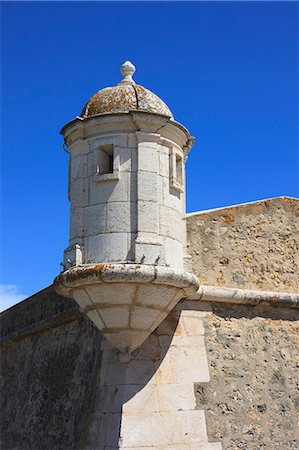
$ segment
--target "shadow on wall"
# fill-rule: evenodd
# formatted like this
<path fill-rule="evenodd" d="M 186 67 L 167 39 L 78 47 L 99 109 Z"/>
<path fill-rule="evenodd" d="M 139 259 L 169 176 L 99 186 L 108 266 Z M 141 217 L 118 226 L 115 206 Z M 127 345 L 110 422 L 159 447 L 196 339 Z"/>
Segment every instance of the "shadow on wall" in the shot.
<path fill-rule="evenodd" d="M 186 395 L 191 398 L 188 410 L 196 407 L 192 383 L 196 383 L 197 410 L 196 429 L 200 428 L 199 410 L 206 410 L 210 441 L 233 440 L 237 432 L 244 441 L 243 425 L 259 407 L 259 396 L 264 397 L 267 410 L 263 417 L 266 423 L 281 421 L 290 430 L 290 417 L 295 417 L 291 403 L 295 397 L 289 387 L 296 382 L 296 343 L 295 319 L 299 316 L 295 309 L 270 308 L 269 306 L 209 304 L 203 302 L 181 301 L 164 321 L 139 349 L 134 352 L 132 360 L 127 364 L 119 362 L 117 352 L 101 335 L 88 318 L 83 317 L 74 301 L 58 296 L 50 287 L 2 314 L 3 349 L 1 353 L 1 449 L 46 450 L 52 449 L 67 450 L 115 450 L 126 447 L 132 447 L 133 431 L 141 436 L 145 429 L 138 424 L 138 414 L 146 413 L 153 417 L 155 390 L 151 388 L 155 381 L 159 384 L 160 401 L 164 402 L 162 387 L 167 372 L 167 383 L 172 385 L 169 408 L 174 412 L 182 407 L 173 401 L 180 401 L 180 375 L 188 376 Z M 203 326 L 200 337 L 196 338 L 195 353 L 189 352 L 191 360 L 186 361 L 184 351 L 185 339 L 181 344 L 181 353 L 172 354 L 173 359 L 182 363 L 174 371 L 165 357 L 173 341 L 181 339 L 180 332 L 187 309 L 189 314 L 201 312 Z M 277 412 L 277 397 L 270 396 L 281 394 L 284 403 L 289 402 L 290 413 Z M 196 336 L 190 321 L 186 321 L 183 335 Z M 209 381 L 203 338 L 207 350 L 211 377 Z M 262 438 L 266 440 L 269 426 L 261 427 Z M 222 408 L 230 399 L 229 410 L 224 418 Z M 239 422 L 234 432 L 230 432 L 230 424 Z M 156 438 L 151 426 L 147 437 Z M 244 403 L 240 403 L 235 390 L 244 398 Z M 252 402 L 248 400 L 248 388 L 252 396 Z M 278 385 L 282 378 L 286 380 L 285 385 Z M 257 438 L 252 434 L 248 445 Z M 125 425 L 121 431 L 121 418 Z M 284 444 L 284 449 L 292 446 Z"/>
<path fill-rule="evenodd" d="M 180 313 L 179 308 L 175 314 L 171 313 L 145 342 L 142 346 L 133 352 L 131 361 L 125 364 L 119 361 L 117 351 L 104 338 L 102 342 L 100 368 L 98 378 L 94 384 L 95 390 L 93 402 L 94 408 L 90 418 L 88 437 L 85 449 L 103 449 L 116 450 L 120 447 L 123 438 L 127 443 L 130 437 L 122 435 L 121 424 L 125 416 L 135 416 L 142 415 L 145 409 L 152 400 L 151 395 L 151 390 L 147 391 L 149 397 L 146 402 L 143 396 L 139 399 L 137 394 L 151 381 L 155 383 L 155 377 L 159 377 L 159 368 L 165 356 L 172 341 L 173 335 L 176 330 Z M 128 433 L 128 426 L 124 432 Z M 133 402 L 127 403 L 134 398 Z"/>
<path fill-rule="evenodd" d="M 170 314 L 142 346 L 133 353 L 131 361 L 126 364 L 119 362 L 116 350 L 104 339 L 89 319 L 81 314 L 75 302 L 55 294 L 51 286 L 2 314 L 3 349 L 1 353 L 1 392 L 0 405 L 2 413 L 1 434 L 1 449 L 43 450 L 56 449 L 115 450 L 119 448 L 121 420 L 124 410 L 127 415 L 143 412 L 145 405 L 144 398 L 140 401 L 138 394 L 150 380 L 159 375 L 159 368 L 167 352 L 177 326 L 180 308 Z"/>

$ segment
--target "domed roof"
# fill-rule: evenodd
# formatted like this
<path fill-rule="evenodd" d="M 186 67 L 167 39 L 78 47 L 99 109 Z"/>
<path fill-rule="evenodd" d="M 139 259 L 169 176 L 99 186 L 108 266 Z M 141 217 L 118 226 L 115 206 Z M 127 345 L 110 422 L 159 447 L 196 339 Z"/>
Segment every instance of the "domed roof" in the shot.
<path fill-rule="evenodd" d="M 136 69 L 133 64 L 127 61 L 121 66 L 121 72 L 124 77 L 122 81 L 117 86 L 104 88 L 93 95 L 86 104 L 81 113 L 81 117 L 86 118 L 101 114 L 112 113 L 122 113 L 132 111 L 141 111 L 161 114 L 173 118 L 173 116 L 167 105 L 156 95 L 147 89 L 135 83 L 132 77 Z"/>

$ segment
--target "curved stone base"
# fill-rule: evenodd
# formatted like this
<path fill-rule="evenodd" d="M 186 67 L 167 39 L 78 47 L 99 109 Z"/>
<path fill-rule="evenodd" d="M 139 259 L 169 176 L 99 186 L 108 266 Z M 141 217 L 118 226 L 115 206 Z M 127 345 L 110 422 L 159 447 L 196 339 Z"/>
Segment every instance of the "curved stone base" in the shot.
<path fill-rule="evenodd" d="M 59 275 L 54 282 L 54 288 L 61 295 L 74 298 L 80 306 L 108 340 L 115 347 L 122 353 L 123 361 L 134 350 L 139 347 L 158 326 L 181 299 L 196 292 L 199 286 L 197 279 L 190 273 L 164 267 L 138 264 L 95 264 L 71 268 Z"/>

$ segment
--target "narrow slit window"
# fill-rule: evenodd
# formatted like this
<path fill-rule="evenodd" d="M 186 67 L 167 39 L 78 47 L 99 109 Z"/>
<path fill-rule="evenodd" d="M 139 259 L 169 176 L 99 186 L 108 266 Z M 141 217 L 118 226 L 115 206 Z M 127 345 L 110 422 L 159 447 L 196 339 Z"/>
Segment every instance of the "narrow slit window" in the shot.
<path fill-rule="evenodd" d="M 113 151 L 113 144 L 107 144 L 105 145 L 101 145 L 98 152 L 98 155 L 96 167 L 96 174 L 99 175 L 113 173 L 113 162 L 114 158 Z"/>
<path fill-rule="evenodd" d="M 176 156 L 176 182 L 180 185 L 184 184 L 183 183 L 183 176 L 182 172 L 183 168 L 182 163 L 182 158 L 177 153 Z"/>
<path fill-rule="evenodd" d="M 170 150 L 169 168 L 170 172 L 169 174 L 170 176 L 170 187 L 175 190 L 179 192 L 183 192 L 184 186 L 184 161 L 182 153 L 177 150 L 178 149 L 172 148 Z"/>

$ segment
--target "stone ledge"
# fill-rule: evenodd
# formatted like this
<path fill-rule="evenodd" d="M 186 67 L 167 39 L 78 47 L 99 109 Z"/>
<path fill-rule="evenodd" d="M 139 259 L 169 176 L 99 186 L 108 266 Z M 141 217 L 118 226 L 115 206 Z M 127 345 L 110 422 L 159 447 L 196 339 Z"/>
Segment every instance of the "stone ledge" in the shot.
<path fill-rule="evenodd" d="M 86 285 L 104 283 L 151 283 L 161 285 L 168 285 L 184 289 L 184 298 L 190 295 L 196 290 L 199 285 L 197 278 L 192 274 L 188 272 L 163 266 L 129 263 L 101 263 L 99 264 L 85 264 L 73 267 L 58 275 L 54 281 L 54 289 L 61 295 L 68 296 L 72 296 L 72 289 Z"/>
<path fill-rule="evenodd" d="M 232 288 L 228 288 L 213 286 L 208 286 L 202 285 L 195 294 L 188 296 L 187 300 L 194 300 L 210 302 L 218 302 L 232 304 L 264 305 L 279 307 L 294 308 L 299 308 L 299 294 L 270 291 L 262 291 Z"/>
<path fill-rule="evenodd" d="M 45 330 L 59 326 L 64 323 L 74 320 L 82 315 L 76 302 L 72 299 L 66 298 L 57 294 L 52 285 L 48 287 L 1 313 L 1 345 L 8 345 L 12 342 L 20 340 L 29 335 L 40 333 Z"/>
<path fill-rule="evenodd" d="M 6 347 L 13 343 L 21 340 L 27 337 L 42 333 L 47 330 L 51 330 L 55 328 L 79 318 L 82 319 L 83 317 L 83 313 L 75 307 L 74 309 L 60 313 L 48 319 L 42 320 L 41 322 L 33 324 L 15 331 L 5 336 L 0 339 L 0 346 Z"/>

